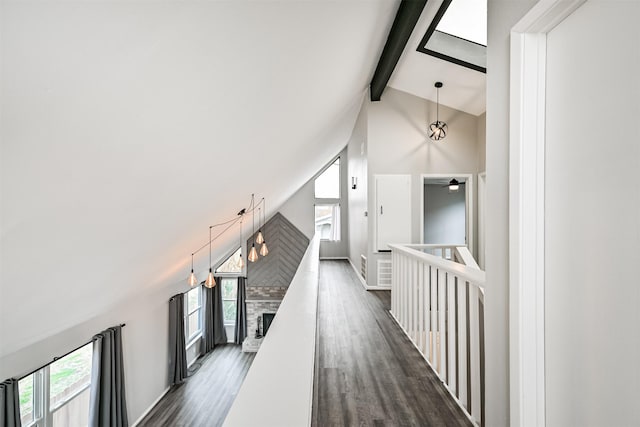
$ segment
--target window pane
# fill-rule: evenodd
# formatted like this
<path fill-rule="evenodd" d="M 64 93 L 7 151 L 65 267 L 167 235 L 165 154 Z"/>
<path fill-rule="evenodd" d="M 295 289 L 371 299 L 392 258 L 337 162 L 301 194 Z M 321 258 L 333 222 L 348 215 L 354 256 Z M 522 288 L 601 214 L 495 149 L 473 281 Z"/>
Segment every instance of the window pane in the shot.
<path fill-rule="evenodd" d="M 53 427 L 86 427 L 88 424 L 88 420 L 90 396 L 90 388 L 87 388 L 63 406 L 53 412 Z"/>
<path fill-rule="evenodd" d="M 454 0 L 449 6 L 436 28 L 439 31 L 443 32 L 486 46 L 487 42 L 487 2 L 484 0 Z"/>
<path fill-rule="evenodd" d="M 340 218 L 339 209 L 339 205 L 333 204 L 335 205 L 315 205 L 315 225 L 316 233 L 319 234 L 321 239 L 326 240 L 333 240 L 335 241 L 340 240 L 340 226 L 339 222 Z"/>
<path fill-rule="evenodd" d="M 20 413 L 22 424 L 26 425 L 33 421 L 34 417 L 34 373 L 20 380 L 18 384 L 19 392 Z"/>
<path fill-rule="evenodd" d="M 223 304 L 224 320 L 225 323 L 235 323 L 236 315 L 236 301 L 234 300 L 223 300 Z"/>
<path fill-rule="evenodd" d="M 90 384 L 90 380 L 92 360 L 92 344 L 90 343 L 85 346 L 51 364 L 50 367 L 50 407 L 55 408 L 72 397 Z"/>
<path fill-rule="evenodd" d="M 237 293 L 237 279 L 222 279 L 222 299 L 236 299 Z"/>
<path fill-rule="evenodd" d="M 335 162 L 324 171 L 315 181 L 315 198 L 340 198 L 340 176 L 339 157 Z"/>
<path fill-rule="evenodd" d="M 198 307 L 200 306 L 200 286 L 199 286 L 187 292 L 187 313 L 188 313 L 194 310 Z"/>
<path fill-rule="evenodd" d="M 200 329 L 199 320 L 199 310 L 191 314 L 188 318 L 188 323 L 187 340 L 197 333 Z"/>
<path fill-rule="evenodd" d="M 229 273 L 241 273 L 242 269 L 240 266 L 240 262 L 241 248 L 238 248 L 236 252 L 232 255 L 222 264 L 216 269 L 216 272 Z"/>

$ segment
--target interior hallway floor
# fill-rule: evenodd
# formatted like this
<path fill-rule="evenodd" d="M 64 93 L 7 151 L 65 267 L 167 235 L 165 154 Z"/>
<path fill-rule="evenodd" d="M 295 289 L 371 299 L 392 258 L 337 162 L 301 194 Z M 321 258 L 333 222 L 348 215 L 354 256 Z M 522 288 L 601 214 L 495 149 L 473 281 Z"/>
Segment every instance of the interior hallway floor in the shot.
<path fill-rule="evenodd" d="M 472 425 L 418 351 L 404 334 L 389 313 L 390 301 L 390 291 L 365 291 L 356 274 L 347 261 L 321 261 L 318 309 L 318 331 L 314 388 L 313 420 L 312 425 L 317 427 L 332 426 L 468 426 Z"/>
<path fill-rule="evenodd" d="M 218 346 L 206 356 L 196 361 L 192 366 L 192 370 L 201 364 L 200 368 L 183 383 L 170 390 L 138 425 L 138 427 L 158 427 L 162 426 L 181 427 L 213 427 L 222 425 L 255 356 L 255 353 L 242 353 L 242 345 L 229 344 Z"/>

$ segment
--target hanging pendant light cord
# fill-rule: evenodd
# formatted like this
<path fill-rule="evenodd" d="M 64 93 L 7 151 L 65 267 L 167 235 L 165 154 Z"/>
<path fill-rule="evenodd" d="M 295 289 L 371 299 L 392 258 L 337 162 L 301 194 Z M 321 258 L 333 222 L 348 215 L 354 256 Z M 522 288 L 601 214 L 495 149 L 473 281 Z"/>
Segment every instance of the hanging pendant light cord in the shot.
<path fill-rule="evenodd" d="M 435 88 L 437 89 L 437 114 L 436 123 L 439 123 L 439 88 Z"/>

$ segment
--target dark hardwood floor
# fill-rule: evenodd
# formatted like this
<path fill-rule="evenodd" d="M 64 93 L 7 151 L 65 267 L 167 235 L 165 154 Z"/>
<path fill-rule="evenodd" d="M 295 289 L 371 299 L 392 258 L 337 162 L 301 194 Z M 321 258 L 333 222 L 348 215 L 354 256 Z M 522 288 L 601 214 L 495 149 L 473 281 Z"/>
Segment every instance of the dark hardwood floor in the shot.
<path fill-rule="evenodd" d="M 234 400 L 254 358 L 256 353 L 242 353 L 240 345 L 228 344 L 215 348 L 209 355 L 195 362 L 192 368 L 196 368 L 201 363 L 200 369 L 182 384 L 171 389 L 152 410 L 137 426 L 141 427 L 154 427 L 165 426 L 180 427 L 221 426 Z"/>
<path fill-rule="evenodd" d="M 321 261 L 318 316 L 318 336 L 314 387 L 313 426 L 468 426 L 472 425 L 422 357 L 389 314 L 390 291 L 367 292 L 363 289 L 356 274 L 347 261 Z"/>

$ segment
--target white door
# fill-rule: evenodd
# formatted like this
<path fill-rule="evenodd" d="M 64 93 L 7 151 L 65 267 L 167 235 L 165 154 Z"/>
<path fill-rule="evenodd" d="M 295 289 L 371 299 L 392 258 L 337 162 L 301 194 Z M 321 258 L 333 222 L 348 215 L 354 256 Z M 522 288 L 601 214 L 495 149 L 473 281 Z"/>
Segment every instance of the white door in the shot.
<path fill-rule="evenodd" d="M 376 175 L 375 179 L 376 191 L 375 205 L 376 209 L 376 251 L 389 251 L 388 243 L 411 243 L 411 175 Z"/>

